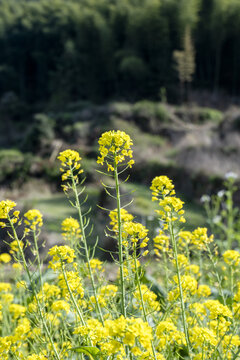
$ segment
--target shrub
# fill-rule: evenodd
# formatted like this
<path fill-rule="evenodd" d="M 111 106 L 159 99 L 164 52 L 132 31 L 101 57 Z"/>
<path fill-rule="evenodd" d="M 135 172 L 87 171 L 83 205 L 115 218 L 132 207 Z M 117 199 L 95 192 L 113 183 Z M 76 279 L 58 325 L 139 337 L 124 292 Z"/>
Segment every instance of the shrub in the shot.
<path fill-rule="evenodd" d="M 169 115 L 166 107 L 164 104 L 152 102 L 147 100 L 143 100 L 138 102 L 133 105 L 133 114 L 135 118 L 135 122 L 138 124 L 141 129 L 145 131 L 149 131 L 155 133 L 159 126 L 163 123 L 167 122 L 169 118 Z"/>
<path fill-rule="evenodd" d="M 123 118 L 127 118 L 132 117 L 132 105 L 130 103 L 122 102 L 116 102 L 110 105 L 110 111 L 114 114 Z"/>
<path fill-rule="evenodd" d="M 31 156 L 28 154 L 24 154 L 18 150 L 12 149 L 8 149 L 6 150 L 0 150 L 0 182 L 10 184 L 15 181 L 22 183 L 26 180 L 26 176 L 28 175 L 31 164 Z"/>
<path fill-rule="evenodd" d="M 54 138 L 54 127 L 55 123 L 54 120 L 45 114 L 35 114 L 33 120 L 33 122 L 23 142 L 22 147 L 24 151 L 30 151 L 34 153 L 35 153 L 49 146 L 51 142 Z"/>
<path fill-rule="evenodd" d="M 66 138 L 68 142 L 75 143 L 79 141 L 79 139 L 81 139 L 86 142 L 89 136 L 90 132 L 90 126 L 89 122 L 77 122 L 72 125 L 67 125 L 64 127 L 63 128 L 63 134 L 65 138 Z"/>
<path fill-rule="evenodd" d="M 221 111 L 214 109 L 210 108 L 198 107 L 179 107 L 181 108 L 176 108 L 176 114 L 181 118 L 187 121 L 195 123 L 200 123 L 200 124 L 208 121 L 211 122 L 218 124 L 223 120 L 223 114 Z"/>
<path fill-rule="evenodd" d="M 211 121 L 216 123 L 220 123 L 223 119 L 223 113 L 220 111 L 215 109 L 209 108 L 200 108 L 199 111 L 199 115 L 200 121 Z"/>
<path fill-rule="evenodd" d="M 167 121 L 168 119 L 168 113 L 166 108 L 164 104 L 152 102 L 147 100 L 143 100 L 138 102 L 133 105 L 133 112 L 135 116 L 148 119 L 153 118 L 157 118 L 162 121 Z"/>

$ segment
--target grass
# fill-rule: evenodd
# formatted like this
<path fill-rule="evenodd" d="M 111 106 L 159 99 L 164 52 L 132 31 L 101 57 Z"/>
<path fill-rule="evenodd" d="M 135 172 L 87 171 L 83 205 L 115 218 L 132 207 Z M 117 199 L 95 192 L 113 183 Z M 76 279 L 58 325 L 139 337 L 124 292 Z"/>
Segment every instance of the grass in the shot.
<path fill-rule="evenodd" d="M 188 200 L 187 200 L 184 207 L 185 208 L 186 216 L 186 230 L 190 230 L 191 231 L 198 227 L 206 227 L 206 218 L 205 213 L 203 207 L 198 204 L 195 202 L 191 202 Z M 179 197 L 182 198 L 184 197 Z"/>
<path fill-rule="evenodd" d="M 43 214 L 45 221 L 44 223 L 46 231 L 51 232 L 61 233 L 61 222 L 67 217 L 76 217 L 77 215 L 76 209 L 69 203 L 64 193 L 61 192 L 49 195 L 42 196 L 41 194 L 35 194 L 33 198 L 28 198 L 27 202 L 21 202 L 25 207 L 29 207 L 30 203 L 32 208 L 36 208 L 40 210 Z M 85 196 L 88 196 L 87 202 L 83 206 L 83 212 L 87 211 L 89 207 L 93 208 L 96 207 L 96 204 L 99 193 L 99 189 L 94 185 L 87 185 Z"/>
<path fill-rule="evenodd" d="M 44 223 L 44 227 L 47 232 L 61 233 L 61 222 L 67 217 L 77 217 L 76 211 L 68 201 L 64 193 L 57 193 L 46 195 L 36 194 L 32 197 L 28 198 L 27 202 L 20 204 L 26 207 L 37 208 L 42 212 L 45 220 Z M 157 204 L 151 201 L 151 193 L 148 186 L 134 183 L 126 183 L 123 188 L 123 193 L 128 193 L 128 197 L 122 199 L 124 205 L 132 198 L 134 199 L 128 209 L 131 212 L 135 215 L 137 220 L 142 222 L 149 227 L 151 236 L 154 236 L 153 229 L 158 226 L 158 222 L 155 216 L 155 211 L 157 208 Z M 185 227 L 186 230 L 192 230 L 199 226 L 206 226 L 203 208 L 198 204 L 185 199 L 185 205 L 187 224 Z M 89 184 L 86 188 L 86 193 L 88 196 L 87 202 L 83 206 L 83 211 L 87 211 L 90 206 L 92 210 L 92 214 L 103 211 L 97 208 L 101 189 L 103 189 L 95 184 Z M 99 227 L 100 224 L 94 223 L 95 227 Z M 179 198 L 183 198 L 182 194 Z M 93 235 L 94 237 L 95 232 L 94 230 Z"/>
<path fill-rule="evenodd" d="M 134 149 L 135 159 L 139 152 L 141 153 L 146 151 L 150 151 L 155 152 L 157 151 L 165 145 L 167 140 L 161 136 L 147 133 L 140 130 L 138 126 L 133 123 L 130 123 L 124 120 L 117 118 L 114 117 L 112 120 L 113 126 L 114 129 L 118 129 L 119 130 L 124 131 L 129 134 L 132 139 L 134 144 L 133 149 Z"/>

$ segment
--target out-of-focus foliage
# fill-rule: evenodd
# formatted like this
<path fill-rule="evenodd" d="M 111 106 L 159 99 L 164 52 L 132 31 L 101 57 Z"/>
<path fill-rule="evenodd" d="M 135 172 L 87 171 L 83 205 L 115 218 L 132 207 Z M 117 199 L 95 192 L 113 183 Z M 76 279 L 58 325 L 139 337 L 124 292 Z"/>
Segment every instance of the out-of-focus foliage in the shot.
<path fill-rule="evenodd" d="M 195 55 L 190 33 L 189 28 L 186 28 L 183 41 L 184 45 L 184 47 L 183 51 L 175 51 L 173 54 L 176 61 L 177 69 L 180 82 L 183 83 L 187 82 L 189 83 L 192 81 L 193 75 L 195 71 Z"/>
<path fill-rule="evenodd" d="M 194 78 L 194 86 L 212 89 L 222 87 L 234 94 L 240 89 L 240 40 L 239 36 L 240 24 L 240 2 L 235 0 L 79 0 L 0 0 L 0 95 L 12 90 L 23 100 L 33 102 L 49 100 L 49 96 L 53 102 L 61 103 L 68 100 L 87 99 L 98 101 L 115 97 L 123 97 L 133 99 L 156 96 L 161 88 L 166 88 L 167 93 L 173 100 L 177 95 L 178 76 L 174 65 L 173 52 L 177 50 L 183 50 L 182 40 L 186 27 L 190 28 L 196 55 L 196 72 Z"/>

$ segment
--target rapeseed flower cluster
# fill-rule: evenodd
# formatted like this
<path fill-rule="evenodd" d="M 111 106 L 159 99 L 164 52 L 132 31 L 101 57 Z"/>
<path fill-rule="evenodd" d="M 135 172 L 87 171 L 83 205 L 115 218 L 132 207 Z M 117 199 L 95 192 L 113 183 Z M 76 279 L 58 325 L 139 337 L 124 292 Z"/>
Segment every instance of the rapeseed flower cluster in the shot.
<path fill-rule="evenodd" d="M 180 198 L 175 197 L 175 193 L 174 186 L 171 180 L 166 176 L 161 176 L 153 178 L 152 184 L 150 188 L 152 191 L 152 201 L 158 201 L 161 210 L 156 210 L 157 214 L 160 216 L 161 220 L 164 224 L 164 229 L 167 230 L 170 224 L 177 220 L 183 223 L 187 220 L 183 217 L 184 212 L 183 207 L 184 202 L 179 199 Z"/>
<path fill-rule="evenodd" d="M 71 263 L 74 261 L 75 255 L 74 249 L 73 249 L 66 245 L 62 246 L 58 246 L 56 245 L 49 250 L 48 254 L 53 257 L 52 261 L 49 262 L 49 267 L 55 270 L 59 269 L 65 262 L 67 263 Z"/>
<path fill-rule="evenodd" d="M 10 262 L 11 260 L 11 256 L 7 253 L 3 253 L 1 254 L 0 255 L 0 263 L 5 263 L 5 264 Z"/>
<path fill-rule="evenodd" d="M 62 223 L 62 235 L 65 241 L 70 242 L 79 239 L 81 235 L 81 231 L 79 223 L 77 220 L 71 217 L 64 219 Z"/>
<path fill-rule="evenodd" d="M 78 176 L 83 173 L 83 169 L 81 169 L 81 165 L 80 162 L 82 159 L 77 151 L 69 149 L 59 153 L 58 160 L 62 161 L 61 162 L 61 166 L 60 170 L 62 173 L 62 181 L 67 181 L 67 184 L 62 185 L 64 191 L 68 191 L 70 189 L 71 185 L 70 183 L 74 180 L 78 183 Z"/>
<path fill-rule="evenodd" d="M 132 152 L 131 147 L 133 144 L 131 139 L 129 135 L 122 131 L 109 131 L 102 134 L 99 140 L 99 146 L 100 144 L 99 151 L 101 156 L 98 157 L 97 163 L 102 165 L 106 162 L 109 171 L 114 171 L 114 167 L 119 164 L 123 163 L 126 160 L 128 166 L 130 167 L 134 164 L 134 160 L 132 158 Z M 131 158 L 129 159 L 127 161 L 126 158 Z"/>
<path fill-rule="evenodd" d="M 198 227 L 197 229 L 192 232 L 191 241 L 192 244 L 195 245 L 198 250 L 205 250 L 207 245 L 213 242 L 213 235 L 212 235 L 209 237 L 208 238 L 207 232 L 207 228 L 202 228 Z"/>
<path fill-rule="evenodd" d="M 24 219 L 25 227 L 25 231 L 26 233 L 30 231 L 35 231 L 43 225 L 42 215 L 40 211 L 35 209 L 34 209 L 27 211 L 24 215 L 25 221 Z"/>
<path fill-rule="evenodd" d="M 240 253 L 238 251 L 232 250 L 228 250 L 224 252 L 223 257 L 225 263 L 232 266 L 237 267 L 240 263 Z"/>
<path fill-rule="evenodd" d="M 116 232 L 118 229 L 118 218 L 117 209 L 110 211 L 109 216 L 111 220 L 110 223 L 111 227 L 112 225 L 112 230 Z M 123 223 L 128 222 L 132 222 L 134 218 L 135 217 L 126 210 L 121 208 L 120 210 L 121 218 L 121 222 Z"/>
<path fill-rule="evenodd" d="M 65 360 L 69 359 L 130 360 L 172 360 L 179 359 L 194 360 L 221 359 L 238 360 L 240 344 L 240 287 L 239 276 L 240 256 L 238 250 L 229 249 L 218 253 L 212 235 L 208 235 L 208 228 L 200 228 L 190 231 L 184 229 L 183 202 L 175 196 L 174 184 L 165 175 L 154 178 L 151 187 L 153 201 L 157 201 L 160 208 L 157 212 L 160 227 L 153 237 L 153 250 L 150 245 L 151 233 L 143 224 L 135 222 L 133 215 L 121 207 L 120 191 L 115 193 L 118 201 L 117 208 L 109 212 L 111 237 L 118 241 L 118 251 L 111 255 L 119 269 L 108 275 L 106 263 L 94 257 L 95 246 L 91 251 L 86 241 L 85 226 L 87 220 L 81 216 L 80 200 L 74 203 L 79 215 L 78 220 L 70 217 L 62 222 L 63 244 L 51 247 L 48 252 L 48 266 L 42 266 L 38 251 L 38 238 L 43 222 L 41 213 L 35 209 L 27 211 L 23 216 L 24 235 L 18 236 L 20 213 L 15 210 L 16 203 L 10 200 L 0 202 L 1 227 L 8 227 L 10 237 L 9 248 L 10 255 L 6 252 L 0 254 L 1 271 L 7 268 L 13 276 L 8 282 L 3 276 L 0 282 L 0 360 Z M 101 155 L 98 162 L 107 164 L 109 171 L 113 171 L 115 166 L 125 163 L 132 166 L 132 140 L 124 133 L 111 131 L 103 134 L 99 141 Z M 81 170 L 79 153 L 71 150 L 60 152 L 59 158 L 62 163 L 63 180 L 70 182 L 66 186 L 77 194 Z M 148 270 L 142 258 L 149 250 L 154 257 L 152 269 Z M 25 257 L 26 244 L 31 249 L 34 259 L 27 261 Z M 32 244 L 26 240 L 29 230 L 37 240 Z"/>
<path fill-rule="evenodd" d="M 8 200 L 2 200 L 0 203 L 0 220 L 6 220 L 9 218 L 11 218 L 11 222 L 14 224 L 18 222 L 19 216 L 19 212 L 18 210 L 12 211 L 16 206 L 16 204 L 14 201 Z M 3 221 L 0 221 L 0 227 L 4 228 L 7 226 L 7 222 Z"/>
<path fill-rule="evenodd" d="M 136 223 L 131 221 L 125 221 L 123 225 L 123 245 L 128 246 L 128 240 L 135 247 L 136 247 L 138 242 L 140 242 L 140 248 L 144 248 L 147 246 L 149 239 L 147 235 L 148 235 L 148 230 L 145 226 L 140 223 Z"/>

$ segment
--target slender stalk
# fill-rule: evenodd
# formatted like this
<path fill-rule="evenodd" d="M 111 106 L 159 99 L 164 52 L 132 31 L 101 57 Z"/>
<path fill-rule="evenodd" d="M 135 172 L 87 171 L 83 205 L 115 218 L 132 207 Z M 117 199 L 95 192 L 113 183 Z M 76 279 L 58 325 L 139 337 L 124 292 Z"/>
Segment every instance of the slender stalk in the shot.
<path fill-rule="evenodd" d="M 117 165 L 115 160 L 114 165 L 114 174 L 116 191 L 117 205 L 118 226 L 118 246 L 119 256 L 120 276 L 121 297 L 121 312 L 124 317 L 126 317 L 126 309 L 125 288 L 124 278 L 123 263 L 123 255 L 122 234 L 122 230 L 121 211 L 120 190 L 119 183 Z"/>
<path fill-rule="evenodd" d="M 175 261 L 176 263 L 177 274 L 179 290 L 180 295 L 180 299 L 182 314 L 182 319 L 185 337 L 188 351 L 189 357 L 191 359 L 192 359 L 191 354 L 191 348 L 189 338 L 187 322 L 186 320 L 185 307 L 183 295 L 183 293 L 181 281 L 180 270 L 178 262 L 178 254 L 177 245 L 174 233 L 173 228 L 172 222 L 170 222 L 170 235 L 173 247 Z"/>
<path fill-rule="evenodd" d="M 95 283 L 94 278 L 91 267 L 86 237 L 82 214 L 81 207 L 78 194 L 76 183 L 74 179 L 73 173 L 73 169 L 71 169 L 71 173 L 72 187 L 75 197 L 77 210 L 78 210 L 78 214 L 79 220 L 82 236 L 84 246 L 85 254 L 88 266 L 90 278 L 95 300 L 96 302 L 97 310 L 99 314 L 102 324 L 104 324 L 104 321 L 101 309 L 98 301 Z"/>
<path fill-rule="evenodd" d="M 143 298 L 143 294 L 142 293 L 140 281 L 138 272 L 137 261 L 136 249 L 136 245 L 134 245 L 134 260 L 135 270 L 137 285 L 139 291 L 141 303 L 143 313 L 144 321 L 148 323 L 147 315 Z M 157 360 L 156 352 L 154 344 L 152 340 L 151 341 L 151 345 L 153 353 L 154 359 Z"/>
<path fill-rule="evenodd" d="M 200 272 L 199 283 L 200 283 L 202 279 L 203 269 L 202 253 L 202 252 L 203 251 L 199 250 L 199 255 L 198 253 L 199 257 L 199 264 Z"/>
<path fill-rule="evenodd" d="M 227 207 L 227 245 L 228 247 L 226 248 L 230 249 L 232 248 L 233 234 L 233 207 L 232 190 L 232 185 L 226 193 L 227 197 L 226 203 Z"/>
<path fill-rule="evenodd" d="M 214 269 L 216 277 L 217 277 L 217 279 L 219 286 L 219 291 L 224 303 L 225 306 L 226 304 L 226 299 L 224 294 L 223 291 L 220 277 L 217 269 L 216 266 L 211 250 L 212 249 L 210 249 L 208 244 L 206 244 L 206 248 L 209 254 L 209 257 Z"/>
<path fill-rule="evenodd" d="M 33 234 L 34 241 L 36 256 L 37 256 L 38 268 L 39 275 L 40 279 L 40 283 L 42 294 L 42 298 L 44 302 L 43 284 L 42 276 L 41 263 L 40 259 L 38 246 L 37 241 L 36 231 L 34 229 Z"/>
<path fill-rule="evenodd" d="M 164 250 L 163 253 L 164 264 L 165 272 L 165 284 L 166 292 L 168 293 L 169 276 L 169 272 L 167 258 L 166 253 Z"/>
<path fill-rule="evenodd" d="M 83 326 L 85 326 L 86 325 L 82 314 L 81 311 L 78 306 L 75 299 L 71 289 L 68 283 L 68 281 L 64 267 L 62 262 L 61 261 L 61 266 L 63 275 L 65 280 L 66 286 L 67 284 L 68 291 L 70 295 L 71 300 L 75 307 L 78 315 L 81 321 Z"/>
<path fill-rule="evenodd" d="M 116 191 L 117 207 L 118 229 L 118 252 L 119 256 L 120 276 L 121 300 L 121 313 L 125 318 L 127 317 L 126 306 L 126 295 L 123 266 L 123 252 L 122 235 L 122 231 L 121 210 L 120 189 L 119 183 L 117 165 L 115 160 L 114 162 L 114 171 L 115 185 Z M 131 360 L 132 359 L 132 355 L 129 350 L 129 348 L 127 345 L 126 350 L 127 356 L 129 356 Z"/>
<path fill-rule="evenodd" d="M 60 360 L 60 357 L 56 348 L 53 340 L 45 320 L 43 315 L 42 312 L 38 297 L 35 289 L 35 285 L 32 279 L 26 260 L 23 250 L 20 244 L 20 241 L 17 234 L 13 224 L 10 217 L 8 215 L 8 220 L 10 224 L 11 228 L 13 232 L 14 239 L 17 241 L 20 254 L 24 265 L 24 269 L 26 270 L 31 286 L 33 293 L 34 296 L 36 300 L 38 309 L 42 323 L 46 332 L 53 349 L 55 356 L 57 360 Z"/>
<path fill-rule="evenodd" d="M 234 272 L 232 264 L 230 267 L 230 283 L 231 299 L 231 309 L 233 312 L 233 306 L 234 290 Z"/>

